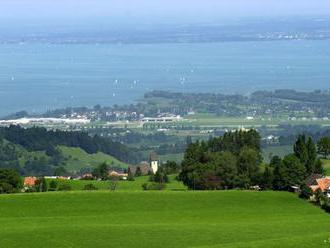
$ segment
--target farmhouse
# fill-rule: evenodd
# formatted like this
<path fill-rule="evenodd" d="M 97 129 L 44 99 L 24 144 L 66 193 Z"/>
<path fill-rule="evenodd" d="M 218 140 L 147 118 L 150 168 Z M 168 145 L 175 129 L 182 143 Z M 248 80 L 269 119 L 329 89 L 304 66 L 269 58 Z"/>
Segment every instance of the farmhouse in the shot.
<path fill-rule="evenodd" d="M 127 180 L 128 176 L 128 174 L 126 173 L 122 173 L 112 170 L 114 171 L 109 171 L 108 176 L 110 177 L 114 177 L 119 178 L 123 180 Z"/>
<path fill-rule="evenodd" d="M 129 168 L 128 168 L 130 172 L 134 175 L 135 175 L 138 168 L 140 168 L 141 174 L 142 175 L 147 175 L 151 173 L 151 168 L 149 163 L 144 161 L 144 162 L 139 163 L 141 164 L 136 165 L 132 166 L 134 165 L 129 166 Z"/>
<path fill-rule="evenodd" d="M 313 192 L 317 192 L 315 191 L 320 190 L 330 198 L 330 177 L 324 177 L 326 178 L 322 178 L 316 179 L 316 185 L 311 185 L 310 188 L 311 188 Z"/>

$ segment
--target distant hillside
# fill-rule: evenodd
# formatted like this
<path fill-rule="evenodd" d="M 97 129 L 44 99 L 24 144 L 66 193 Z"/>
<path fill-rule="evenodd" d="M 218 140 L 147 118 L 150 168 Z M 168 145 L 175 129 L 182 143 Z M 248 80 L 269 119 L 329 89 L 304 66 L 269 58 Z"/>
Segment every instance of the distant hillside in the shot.
<path fill-rule="evenodd" d="M 18 126 L 12 126 L 0 128 L 0 138 L 5 139 L 14 144 L 20 145 L 29 151 L 46 151 L 49 155 L 54 155 L 57 146 L 63 146 L 80 148 L 89 154 L 94 154 L 100 152 L 110 155 L 118 159 L 128 163 L 138 163 L 141 159 L 140 154 L 127 147 L 119 142 L 115 142 L 110 139 L 97 136 L 91 136 L 84 132 L 69 132 L 57 130 L 56 131 L 48 130 L 44 128 L 36 127 L 25 129 Z"/>
<path fill-rule="evenodd" d="M 127 168 L 128 164 L 120 161 L 114 157 L 101 152 L 98 152 L 94 154 L 89 154 L 80 148 L 76 148 L 63 146 L 59 146 L 55 149 L 58 149 L 60 153 L 60 159 L 58 159 L 48 155 L 46 151 L 29 151 L 20 145 L 16 145 L 3 139 L 0 143 L 0 168 L 14 168 L 19 171 L 23 175 L 55 175 L 53 174 L 62 175 L 76 173 L 89 171 L 91 170 L 100 164 L 106 162 L 110 167 L 121 168 Z M 10 156 L 5 156 L 4 153 L 6 153 Z"/>
<path fill-rule="evenodd" d="M 128 164 L 124 163 L 113 157 L 104 153 L 100 152 L 93 154 L 89 154 L 80 148 L 77 148 L 61 146 L 59 147 L 63 154 L 67 159 L 65 168 L 70 171 L 78 171 L 83 168 L 93 168 L 104 162 L 113 167 L 117 167 L 126 168 L 128 167 Z"/>
<path fill-rule="evenodd" d="M 139 160 L 139 155 L 120 143 L 99 137 L 89 137 L 86 133 L 76 132 L 46 131 L 46 129 L 38 128 L 25 129 L 18 127 L 10 127 L 8 128 L 0 128 L 0 168 L 12 168 L 17 170 L 23 175 L 64 175 L 82 172 L 89 172 L 98 165 L 105 162 L 111 167 L 127 168 L 129 164 L 121 161 L 121 160 L 134 162 Z"/>

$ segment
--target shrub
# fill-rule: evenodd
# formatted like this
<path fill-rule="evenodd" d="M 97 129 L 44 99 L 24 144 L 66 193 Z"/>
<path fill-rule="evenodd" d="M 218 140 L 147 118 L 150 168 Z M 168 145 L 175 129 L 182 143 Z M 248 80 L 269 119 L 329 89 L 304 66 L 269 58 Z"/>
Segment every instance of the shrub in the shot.
<path fill-rule="evenodd" d="M 0 194 L 7 193 L 13 193 L 14 191 L 14 189 L 12 185 L 8 183 L 4 182 L 0 183 Z"/>
<path fill-rule="evenodd" d="M 72 189 L 71 185 L 64 183 L 63 183 L 59 185 L 58 190 L 59 191 L 68 191 L 72 190 Z"/>
<path fill-rule="evenodd" d="M 86 184 L 83 189 L 84 190 L 98 190 L 98 189 L 95 185 L 91 184 Z"/>
<path fill-rule="evenodd" d="M 321 207 L 322 207 L 322 210 L 323 208 L 326 212 L 330 213 L 330 199 L 325 198 L 325 199 Z"/>
<path fill-rule="evenodd" d="M 56 191 L 58 187 L 58 182 L 54 180 L 53 180 L 49 182 L 49 189 L 47 190 L 52 191 Z"/>
<path fill-rule="evenodd" d="M 301 191 L 299 195 L 300 198 L 305 199 L 310 199 L 310 198 L 313 194 L 312 190 L 311 189 L 311 188 L 304 184 L 301 187 Z"/>
<path fill-rule="evenodd" d="M 154 183 L 144 183 L 142 186 L 143 190 L 164 190 L 166 187 L 167 186 L 163 183 L 156 183 L 152 182 Z"/>

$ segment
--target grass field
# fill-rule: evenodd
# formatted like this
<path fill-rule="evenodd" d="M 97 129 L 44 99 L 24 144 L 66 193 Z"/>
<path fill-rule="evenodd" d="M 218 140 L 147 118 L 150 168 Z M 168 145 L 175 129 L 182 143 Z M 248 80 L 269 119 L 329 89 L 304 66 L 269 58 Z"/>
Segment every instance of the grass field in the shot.
<path fill-rule="evenodd" d="M 330 243 L 325 242 L 330 236 L 330 215 L 294 195 L 289 193 L 228 191 L 218 192 L 176 192 L 172 191 L 160 192 L 79 192 L 63 193 L 56 192 L 44 193 L 8 195 L 0 195 L 0 247 L 24 247 L 28 248 L 51 247 L 174 247 L 251 248 L 278 248 L 311 248 L 330 247 Z"/>
<path fill-rule="evenodd" d="M 106 181 L 76 180 L 70 180 L 66 181 L 62 180 L 57 180 L 60 184 L 62 183 L 70 185 L 72 190 L 75 191 L 83 190 L 84 186 L 88 184 L 93 184 L 99 190 L 109 190 L 110 188 L 111 183 L 110 181 Z M 143 184 L 149 181 L 149 176 L 140 176 L 142 177 L 137 177 L 136 176 L 135 181 L 118 181 L 117 183 L 116 190 L 123 191 L 142 191 L 142 184 Z M 169 178 L 170 182 L 166 185 L 166 189 L 164 190 L 186 190 L 186 188 L 182 183 L 175 180 L 176 175 L 170 175 Z"/>

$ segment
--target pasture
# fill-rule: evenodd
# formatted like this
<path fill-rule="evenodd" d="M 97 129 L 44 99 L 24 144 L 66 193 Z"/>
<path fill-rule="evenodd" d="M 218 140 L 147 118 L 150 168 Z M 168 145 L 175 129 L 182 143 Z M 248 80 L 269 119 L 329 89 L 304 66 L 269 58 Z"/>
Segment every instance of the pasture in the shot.
<path fill-rule="evenodd" d="M 330 237 L 330 216 L 317 207 L 310 204 L 291 193 L 267 192 L 230 191 L 198 192 L 190 191 L 176 192 L 172 191 L 156 192 L 119 191 L 115 192 L 104 191 L 90 192 L 75 191 L 77 192 L 56 192 L 9 195 L 0 195 L 0 247 L 24 247 L 29 248 L 52 247 L 179 247 L 243 248 L 252 247 L 311 248 L 330 247 L 330 243 L 326 242 Z"/>

